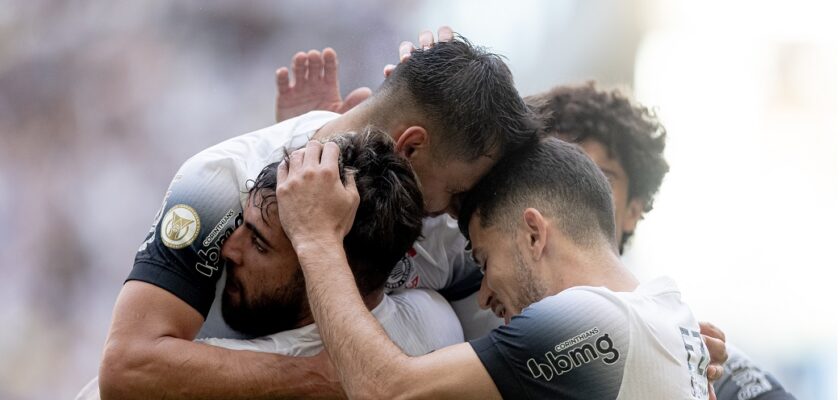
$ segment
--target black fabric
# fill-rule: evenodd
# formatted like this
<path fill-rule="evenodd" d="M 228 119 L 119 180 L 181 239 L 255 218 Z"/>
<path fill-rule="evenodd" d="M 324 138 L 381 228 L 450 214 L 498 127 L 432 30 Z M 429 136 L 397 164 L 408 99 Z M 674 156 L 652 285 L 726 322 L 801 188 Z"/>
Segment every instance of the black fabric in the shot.
<path fill-rule="evenodd" d="M 620 389 L 629 347 L 628 321 L 626 315 L 614 304 L 597 295 L 582 291 L 567 291 L 533 304 L 511 320 L 510 324 L 495 329 L 488 336 L 469 342 L 505 399 L 539 399 L 550 398 L 599 400 L 616 398 Z"/>
<path fill-rule="evenodd" d="M 471 268 L 467 275 L 463 277 L 449 286 L 439 291 L 439 292 L 447 301 L 451 302 L 461 300 L 468 297 L 479 290 L 480 288 L 483 275 L 478 268 Z"/>
<path fill-rule="evenodd" d="M 728 344 L 729 359 L 724 365 L 724 375 L 714 383 L 715 392 L 719 400 L 795 400 L 794 396 L 786 391 L 779 381 L 770 374 L 762 369 L 738 349 Z"/>

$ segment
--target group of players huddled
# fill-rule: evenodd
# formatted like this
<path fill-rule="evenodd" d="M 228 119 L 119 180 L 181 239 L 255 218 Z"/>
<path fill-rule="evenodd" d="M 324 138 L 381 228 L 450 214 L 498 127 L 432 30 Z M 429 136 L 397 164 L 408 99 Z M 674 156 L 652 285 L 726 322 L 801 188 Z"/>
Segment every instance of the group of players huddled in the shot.
<path fill-rule="evenodd" d="M 375 92 L 362 88 L 340 98 L 337 55 L 330 49 L 296 54 L 290 67 L 277 70 L 277 124 L 224 141 L 186 160 L 174 177 L 117 300 L 98 378 L 84 387 L 78 399 L 267 399 L 295 397 L 408 398 L 718 399 L 792 399 L 778 382 L 726 341 L 722 332 L 711 324 L 698 322 L 668 277 L 640 283 L 619 258 L 640 219 L 648 211 L 669 167 L 663 156 L 667 133 L 653 112 L 617 90 L 604 90 L 591 83 L 558 87 L 522 99 L 503 60 L 444 27 L 437 34 L 422 32 L 418 50 L 404 41 L 398 65 L 386 67 L 384 83 Z"/>

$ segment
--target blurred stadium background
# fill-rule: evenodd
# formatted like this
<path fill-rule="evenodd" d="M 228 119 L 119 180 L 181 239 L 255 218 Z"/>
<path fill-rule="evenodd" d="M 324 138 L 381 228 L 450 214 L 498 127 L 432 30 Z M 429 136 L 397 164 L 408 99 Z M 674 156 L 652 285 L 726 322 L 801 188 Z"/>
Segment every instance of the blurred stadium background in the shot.
<path fill-rule="evenodd" d="M 594 78 L 604 85 L 630 88 L 642 102 L 656 107 L 669 130 L 668 157 L 672 167 L 654 209 L 640 226 L 626 259 L 642 280 L 665 274 L 675 277 L 696 314 L 723 327 L 729 339 L 777 376 L 799 399 L 837 399 L 838 364 L 838 229 L 840 225 L 840 34 L 837 1 L 680 0 L 403 1 L 168 1 L 0 0 L 0 260 L 0 399 L 69 399 L 96 373 L 113 303 L 174 172 L 187 157 L 214 143 L 273 123 L 274 72 L 298 50 L 331 46 L 339 52 L 344 93 L 360 85 L 378 86 L 383 64 L 395 61 L 399 40 L 415 40 L 418 31 L 448 23 L 471 40 L 507 56 L 523 96 L 557 85 Z"/>

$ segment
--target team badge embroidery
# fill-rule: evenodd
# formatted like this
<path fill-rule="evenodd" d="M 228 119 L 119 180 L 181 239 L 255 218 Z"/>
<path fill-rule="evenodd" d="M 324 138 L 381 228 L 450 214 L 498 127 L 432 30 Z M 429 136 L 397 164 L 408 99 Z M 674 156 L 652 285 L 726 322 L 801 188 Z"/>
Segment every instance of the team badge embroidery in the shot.
<path fill-rule="evenodd" d="M 172 207 L 166 214 L 163 219 L 161 226 L 161 238 L 165 246 L 174 249 L 180 249 L 189 246 L 197 237 L 200 231 L 200 220 L 198 214 L 192 207 L 183 204 L 179 204 Z"/>
<path fill-rule="evenodd" d="M 407 255 L 400 260 L 391 272 L 387 282 L 385 282 L 385 287 L 388 289 L 398 289 L 404 287 L 409 288 L 410 281 L 412 274 L 414 271 L 414 264 Z M 415 275 L 414 285 L 417 285 L 417 278 Z"/>

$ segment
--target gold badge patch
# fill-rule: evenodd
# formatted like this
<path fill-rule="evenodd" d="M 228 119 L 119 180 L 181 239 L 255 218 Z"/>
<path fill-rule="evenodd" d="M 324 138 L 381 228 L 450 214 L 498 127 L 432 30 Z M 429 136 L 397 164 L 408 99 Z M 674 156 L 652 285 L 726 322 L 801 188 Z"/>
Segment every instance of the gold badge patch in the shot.
<path fill-rule="evenodd" d="M 200 231 L 200 220 L 198 214 L 192 207 L 183 204 L 179 204 L 172 207 L 163 218 L 161 226 L 161 238 L 165 246 L 174 249 L 180 249 L 189 246 L 197 237 Z"/>

